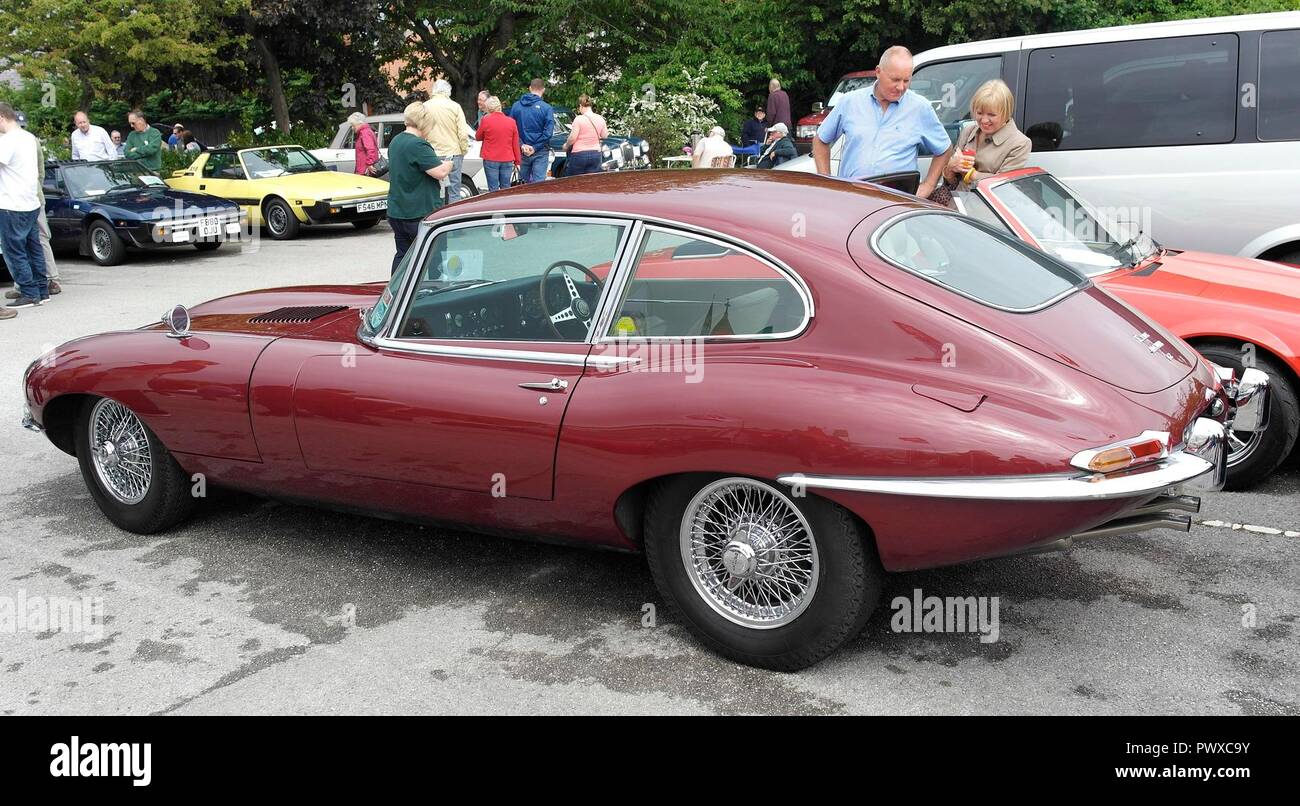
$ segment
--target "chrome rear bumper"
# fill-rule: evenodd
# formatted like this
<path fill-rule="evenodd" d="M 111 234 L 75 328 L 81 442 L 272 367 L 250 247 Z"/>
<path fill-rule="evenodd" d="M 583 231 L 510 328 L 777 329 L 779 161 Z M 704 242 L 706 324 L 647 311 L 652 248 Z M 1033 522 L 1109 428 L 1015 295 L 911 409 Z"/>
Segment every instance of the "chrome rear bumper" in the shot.
<path fill-rule="evenodd" d="M 1127 472 L 1107 474 L 1093 473 L 1067 473 L 990 477 L 855 477 L 790 474 L 778 477 L 779 482 L 797 489 L 804 488 L 939 498 L 1005 501 L 1091 501 L 1121 498 L 1136 498 L 1185 484 L 1204 490 L 1222 489 L 1226 476 L 1227 440 L 1223 425 L 1208 418 L 1198 418 L 1185 432 L 1183 446 L 1163 459 Z"/>

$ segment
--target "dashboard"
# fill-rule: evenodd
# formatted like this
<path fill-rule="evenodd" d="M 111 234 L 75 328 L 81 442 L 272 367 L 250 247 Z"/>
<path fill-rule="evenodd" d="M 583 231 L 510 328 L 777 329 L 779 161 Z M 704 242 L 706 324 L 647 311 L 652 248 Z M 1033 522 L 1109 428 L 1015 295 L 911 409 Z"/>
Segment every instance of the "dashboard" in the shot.
<path fill-rule="evenodd" d="M 417 289 L 406 318 L 399 332 L 399 337 L 412 338 L 531 339 L 552 340 L 556 338 L 542 304 L 538 276 L 500 281 L 435 281 L 424 283 Z M 569 307 L 570 301 L 562 278 L 556 272 L 547 283 L 547 305 L 553 314 Z M 580 294 L 594 310 L 600 290 L 593 282 L 585 280 L 574 284 Z M 581 323 L 560 324 L 560 331 L 566 340 L 580 341 L 586 336 Z"/>

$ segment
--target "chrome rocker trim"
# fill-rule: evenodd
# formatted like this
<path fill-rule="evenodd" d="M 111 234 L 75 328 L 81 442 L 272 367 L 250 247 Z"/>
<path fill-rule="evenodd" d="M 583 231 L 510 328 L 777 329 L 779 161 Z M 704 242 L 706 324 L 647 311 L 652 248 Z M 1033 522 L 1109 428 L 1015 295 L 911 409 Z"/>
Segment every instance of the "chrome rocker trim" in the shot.
<path fill-rule="evenodd" d="M 1222 425 L 1207 418 L 1199 418 L 1187 429 L 1185 446 L 1162 460 L 1132 471 L 1110 474 L 1052 474 L 988 477 L 844 477 L 789 474 L 778 477 L 780 483 L 793 487 L 938 498 L 1022 501 L 1090 501 L 1142 496 L 1195 480 L 1199 489 L 1220 490 L 1226 477 L 1226 433 Z"/>

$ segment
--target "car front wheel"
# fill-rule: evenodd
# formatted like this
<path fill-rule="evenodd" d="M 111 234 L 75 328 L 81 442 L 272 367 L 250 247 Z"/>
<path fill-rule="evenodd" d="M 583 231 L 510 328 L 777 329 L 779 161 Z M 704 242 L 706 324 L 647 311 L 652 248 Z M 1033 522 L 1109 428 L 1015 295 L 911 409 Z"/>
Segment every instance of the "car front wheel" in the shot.
<path fill-rule="evenodd" d="M 299 233 L 300 223 L 289 206 L 283 199 L 273 198 L 266 203 L 264 209 L 264 219 L 269 235 L 276 240 L 289 240 L 297 237 Z"/>
<path fill-rule="evenodd" d="M 189 490 L 185 474 L 159 439 L 129 408 L 110 398 L 94 398 L 84 402 L 78 418 L 75 437 L 76 452 L 83 477 L 94 500 L 110 521 L 122 529 L 139 534 L 155 533 L 178 523 L 192 511 L 195 501 Z"/>
<path fill-rule="evenodd" d="M 1264 430 L 1253 432 L 1230 432 L 1228 441 L 1227 476 L 1226 489 L 1239 490 L 1248 488 L 1262 481 L 1287 459 L 1296 444 L 1300 428 L 1300 401 L 1289 374 L 1270 356 L 1255 356 L 1252 365 L 1262 371 L 1269 377 L 1271 395 L 1269 421 Z M 1239 345 L 1215 343 L 1199 345 L 1197 349 L 1206 359 L 1220 366 L 1232 368 L 1240 375 L 1244 367 L 1244 352 Z"/>
<path fill-rule="evenodd" d="M 817 663 L 861 630 L 880 597 L 884 576 L 871 539 L 856 519 L 843 509 L 821 498 L 795 498 L 763 480 L 736 476 L 722 478 L 694 475 L 671 480 L 651 493 L 646 509 L 645 552 L 657 588 L 692 633 L 720 654 L 746 664 L 781 671 L 795 671 Z"/>
<path fill-rule="evenodd" d="M 125 254 L 125 245 L 112 226 L 105 221 L 99 219 L 91 225 L 87 232 L 87 236 L 89 251 L 92 258 L 98 265 L 105 266 L 117 265 L 122 262 Z"/>

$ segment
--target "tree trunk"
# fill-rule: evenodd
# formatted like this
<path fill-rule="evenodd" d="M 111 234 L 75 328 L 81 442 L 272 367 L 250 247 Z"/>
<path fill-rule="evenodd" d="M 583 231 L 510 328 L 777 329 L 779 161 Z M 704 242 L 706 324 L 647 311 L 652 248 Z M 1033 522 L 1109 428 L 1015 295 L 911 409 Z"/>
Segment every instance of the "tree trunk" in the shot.
<path fill-rule="evenodd" d="M 92 84 L 88 75 L 83 74 L 80 78 L 81 91 L 78 106 L 78 110 L 88 111 L 94 98 L 94 89 Z"/>
<path fill-rule="evenodd" d="M 265 72 L 275 120 L 279 131 L 287 133 L 291 130 L 287 101 L 284 91 L 281 73 L 276 57 L 265 40 L 259 36 L 254 36 L 254 43 L 263 65 Z"/>

